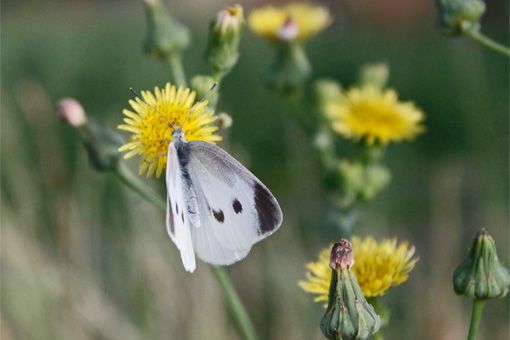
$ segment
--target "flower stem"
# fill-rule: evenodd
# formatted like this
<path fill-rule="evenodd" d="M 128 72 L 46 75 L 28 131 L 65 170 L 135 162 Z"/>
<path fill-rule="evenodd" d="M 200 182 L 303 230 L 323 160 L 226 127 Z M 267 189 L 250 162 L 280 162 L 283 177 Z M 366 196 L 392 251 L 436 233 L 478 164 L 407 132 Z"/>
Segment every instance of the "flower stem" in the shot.
<path fill-rule="evenodd" d="M 114 172 L 118 179 L 122 181 L 125 184 L 131 189 L 139 194 L 148 201 L 164 211 L 166 210 L 166 204 L 164 200 L 160 196 L 155 193 L 142 182 L 139 180 L 137 176 L 132 173 L 121 161 Z"/>
<path fill-rule="evenodd" d="M 243 305 L 224 268 L 217 266 L 211 266 L 211 270 L 218 281 L 223 290 L 225 299 L 229 310 L 242 336 L 246 340 L 256 340 L 257 338 L 253 325 Z"/>
<path fill-rule="evenodd" d="M 253 325 L 246 310 L 229 277 L 224 268 L 217 266 L 211 266 L 211 270 L 218 281 L 223 291 L 224 296 L 227 302 L 228 310 L 241 334 L 245 340 L 256 340 L 257 338 Z M 121 162 L 120 162 L 114 173 L 119 179 L 131 189 L 139 194 L 148 201 L 163 211 L 166 211 L 166 204 L 164 200 L 145 185 Z"/>
<path fill-rule="evenodd" d="M 187 82 L 182 61 L 182 59 L 181 54 L 177 53 L 170 53 L 167 58 L 167 62 L 173 74 L 174 80 L 177 85 L 182 86 L 187 86 Z"/>
<path fill-rule="evenodd" d="M 478 330 L 484 307 L 485 303 L 485 301 L 479 300 L 474 300 L 473 303 L 470 326 L 468 335 L 467 340 L 475 340 Z"/>
<path fill-rule="evenodd" d="M 466 36 L 479 43 L 485 47 L 495 52 L 510 58 L 510 49 L 507 47 L 491 39 L 480 32 L 479 28 L 468 28 L 463 30 L 463 34 Z"/>

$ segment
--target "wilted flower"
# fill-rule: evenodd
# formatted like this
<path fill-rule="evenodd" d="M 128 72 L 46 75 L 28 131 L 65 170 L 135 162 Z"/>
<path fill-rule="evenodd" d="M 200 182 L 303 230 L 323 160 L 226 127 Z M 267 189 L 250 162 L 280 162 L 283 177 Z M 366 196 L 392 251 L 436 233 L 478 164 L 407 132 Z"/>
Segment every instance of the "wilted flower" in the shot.
<path fill-rule="evenodd" d="M 324 7 L 303 3 L 295 3 L 279 8 L 270 6 L 254 9 L 250 14 L 248 20 L 250 29 L 257 34 L 262 36 L 272 41 L 282 40 L 289 41 L 289 37 L 302 41 L 307 39 L 321 31 L 331 23 L 332 19 L 328 10 Z"/>
<path fill-rule="evenodd" d="M 400 102 L 395 91 L 390 89 L 382 91 L 372 86 L 365 86 L 360 88 L 353 88 L 324 104 L 324 110 L 331 122 L 333 130 L 346 138 L 361 140 L 370 145 L 376 143 L 385 144 L 405 140 L 410 140 L 423 131 L 421 123 L 425 115 L 411 102 Z"/>
<path fill-rule="evenodd" d="M 373 237 L 368 237 L 363 240 L 357 237 L 353 237 L 352 241 L 354 256 L 354 263 L 352 271 L 356 277 L 364 296 L 368 298 L 384 295 L 389 288 L 399 285 L 407 280 L 410 272 L 414 267 L 419 258 L 413 257 L 415 249 L 406 242 L 398 244 L 396 239 L 386 239 L 378 243 Z M 329 285 L 331 278 L 331 271 L 329 265 L 331 246 L 320 251 L 316 262 L 311 262 L 306 264 L 307 271 L 305 280 L 299 282 L 299 286 L 307 292 L 317 295 L 314 301 L 319 302 L 328 300 L 329 289 Z"/>
<path fill-rule="evenodd" d="M 173 125 L 180 126 L 187 141 L 199 140 L 212 143 L 222 139 L 213 133 L 219 128 L 212 124 L 217 118 L 212 111 L 207 111 L 207 100 L 195 102 L 196 93 L 187 88 L 179 87 L 167 83 L 164 89 L 155 87 L 154 93 L 147 91 L 141 91 L 144 102 L 139 98 L 129 101 L 132 110 L 123 109 L 125 124 L 119 125 L 118 128 L 132 133 L 128 143 L 122 146 L 119 151 L 127 151 L 123 158 L 130 158 L 136 155 L 140 155 L 139 174 L 147 173 L 147 177 L 151 177 L 155 173 L 158 178 L 166 166 L 166 156 L 168 149 L 168 145 L 172 138 Z"/>

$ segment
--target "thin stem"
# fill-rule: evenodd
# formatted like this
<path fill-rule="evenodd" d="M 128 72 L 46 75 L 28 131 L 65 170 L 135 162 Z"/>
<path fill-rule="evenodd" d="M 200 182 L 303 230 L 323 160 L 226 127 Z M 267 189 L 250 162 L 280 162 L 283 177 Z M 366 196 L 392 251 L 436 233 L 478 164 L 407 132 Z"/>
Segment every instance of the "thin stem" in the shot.
<path fill-rule="evenodd" d="M 218 281 L 223 290 L 225 299 L 227 302 L 227 306 L 242 336 L 246 340 L 256 340 L 257 338 L 253 325 L 228 275 L 224 268 L 217 266 L 211 266 L 211 270 Z"/>
<path fill-rule="evenodd" d="M 373 339 L 376 340 L 384 340 L 384 336 L 383 336 L 381 331 L 379 331 L 373 335 Z"/>
<path fill-rule="evenodd" d="M 253 325 L 246 310 L 233 285 L 227 273 L 224 268 L 216 266 L 211 266 L 212 271 L 219 283 L 223 291 L 223 294 L 227 302 L 228 310 L 241 334 L 245 340 L 256 340 L 257 338 Z M 119 179 L 131 189 L 139 194 L 148 201 L 163 211 L 166 211 L 166 204 L 164 200 L 150 189 L 142 182 L 121 162 L 114 173 Z"/>
<path fill-rule="evenodd" d="M 187 82 L 183 66 L 181 54 L 177 53 L 171 53 L 167 58 L 167 62 L 173 74 L 174 80 L 177 85 L 182 86 L 187 86 Z"/>
<path fill-rule="evenodd" d="M 164 200 L 158 195 L 149 188 L 142 182 L 138 178 L 138 177 L 131 172 L 122 162 L 120 162 L 114 173 L 119 180 L 120 180 L 125 184 L 131 189 L 139 194 L 148 201 L 164 211 L 166 210 L 166 204 Z"/>
<path fill-rule="evenodd" d="M 468 28 L 463 30 L 463 34 L 466 36 L 479 43 L 485 47 L 495 52 L 510 58 L 510 49 L 507 47 L 491 39 L 480 32 L 479 28 Z"/>
<path fill-rule="evenodd" d="M 470 326 L 468 335 L 467 340 L 475 340 L 476 338 L 476 334 L 477 334 L 480 322 L 482 316 L 485 303 L 485 301 L 475 300 L 473 303 Z"/>

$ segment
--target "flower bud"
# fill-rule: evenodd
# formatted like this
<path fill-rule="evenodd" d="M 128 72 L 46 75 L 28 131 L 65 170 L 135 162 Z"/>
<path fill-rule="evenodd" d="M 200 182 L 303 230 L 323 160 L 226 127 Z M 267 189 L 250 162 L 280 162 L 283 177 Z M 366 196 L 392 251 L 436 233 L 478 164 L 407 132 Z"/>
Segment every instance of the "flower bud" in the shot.
<path fill-rule="evenodd" d="M 485 3 L 480 0 L 436 0 L 437 5 L 439 12 L 439 21 L 441 26 L 445 32 L 458 35 L 462 33 L 464 30 L 471 29 L 479 30 L 481 17 L 485 11 Z"/>
<path fill-rule="evenodd" d="M 212 67 L 215 74 L 220 78 L 230 71 L 237 62 L 239 55 L 239 44 L 241 36 L 241 32 L 245 22 L 243 14 L 243 8 L 239 5 L 235 5 L 219 11 L 216 17 L 212 22 L 210 26 L 208 45 L 206 51 L 206 56 L 208 61 Z"/>
<path fill-rule="evenodd" d="M 464 295 L 474 300 L 480 300 L 492 298 L 503 298 L 508 292 L 510 284 L 510 275 L 508 270 L 500 263 L 498 258 L 494 239 L 489 234 L 485 228 L 480 231 L 475 239 L 467 259 L 459 266 L 455 270 L 453 274 L 453 281 L 454 291 L 459 295 Z"/>
<path fill-rule="evenodd" d="M 298 42 L 292 42 L 290 43 L 282 43 L 277 46 L 278 50 L 275 62 L 270 66 L 266 72 L 265 79 L 268 86 L 282 94 L 290 94 L 295 92 L 302 87 L 304 83 L 309 77 L 311 73 L 311 67 L 302 45 Z"/>
<path fill-rule="evenodd" d="M 206 98 L 208 102 L 208 106 L 211 108 L 215 108 L 217 104 L 219 96 L 219 91 L 217 83 L 212 77 L 205 75 L 197 75 L 191 79 L 191 87 L 196 93 L 199 100 Z"/>
<path fill-rule="evenodd" d="M 330 79 L 320 79 L 315 82 L 313 87 L 314 91 L 314 96 L 318 109 L 324 113 L 324 107 L 333 101 L 340 99 L 342 94 L 342 89 L 340 85 L 337 81 Z"/>
<path fill-rule="evenodd" d="M 380 62 L 382 63 L 367 64 L 362 66 L 359 77 L 359 82 L 360 86 L 371 86 L 379 90 L 383 90 L 387 83 L 389 76 L 389 68 L 387 64 Z"/>
<path fill-rule="evenodd" d="M 90 164 L 98 171 L 111 171 L 117 167 L 120 156 L 118 150 L 119 146 L 122 145 L 121 139 L 116 135 L 108 131 L 103 127 L 92 120 L 88 119 L 82 106 L 79 102 L 71 98 L 65 98 L 57 103 L 57 116 L 73 127 L 77 129 L 87 151 Z"/>
<path fill-rule="evenodd" d="M 79 127 L 87 123 L 87 118 L 85 112 L 83 108 L 79 102 L 72 98 L 64 98 L 58 102 L 56 106 L 57 116 L 62 120 L 74 127 Z"/>
<path fill-rule="evenodd" d="M 172 54 L 179 53 L 189 45 L 190 41 L 190 34 L 188 28 L 172 17 L 160 0 L 144 0 L 148 27 L 144 47 L 145 54 L 146 53 L 160 59 L 165 60 Z"/>
<path fill-rule="evenodd" d="M 366 339 L 378 331 L 380 324 L 380 318 L 375 312 L 373 307 L 368 303 L 363 295 L 351 268 L 354 262 L 351 243 L 345 239 L 343 239 L 333 245 L 330 260 L 330 266 L 333 270 L 329 289 L 329 299 L 327 309 L 321 321 L 321 329 L 325 337 L 332 340 L 345 339 Z"/>
<path fill-rule="evenodd" d="M 220 112 L 217 116 L 218 116 L 217 123 L 219 129 L 222 130 L 227 129 L 231 127 L 233 123 L 233 121 L 232 117 L 228 114 L 224 112 Z"/>

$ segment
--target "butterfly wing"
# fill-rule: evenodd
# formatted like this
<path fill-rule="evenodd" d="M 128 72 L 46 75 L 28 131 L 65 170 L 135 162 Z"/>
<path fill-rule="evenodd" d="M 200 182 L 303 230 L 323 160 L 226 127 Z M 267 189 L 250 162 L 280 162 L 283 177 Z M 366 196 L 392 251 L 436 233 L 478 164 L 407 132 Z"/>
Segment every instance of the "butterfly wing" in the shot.
<path fill-rule="evenodd" d="M 239 261 L 247 255 L 252 245 L 274 233 L 282 223 L 282 212 L 276 200 L 269 190 L 248 170 L 240 163 L 220 148 L 212 144 L 198 141 L 193 141 L 185 144 L 185 150 L 186 166 L 196 194 L 199 213 L 200 223 L 195 223 L 191 231 L 192 238 L 195 250 L 198 256 L 206 262 L 222 265 L 227 265 Z"/>
<path fill-rule="evenodd" d="M 191 225 L 198 213 L 196 205 L 196 196 L 191 185 L 185 167 L 184 168 L 179 160 L 177 149 L 174 143 L 170 143 L 167 156 L 167 168 L 166 175 L 167 197 L 166 225 L 168 234 L 179 250 L 184 267 L 188 272 L 194 272 L 196 265 L 191 233 Z"/>

